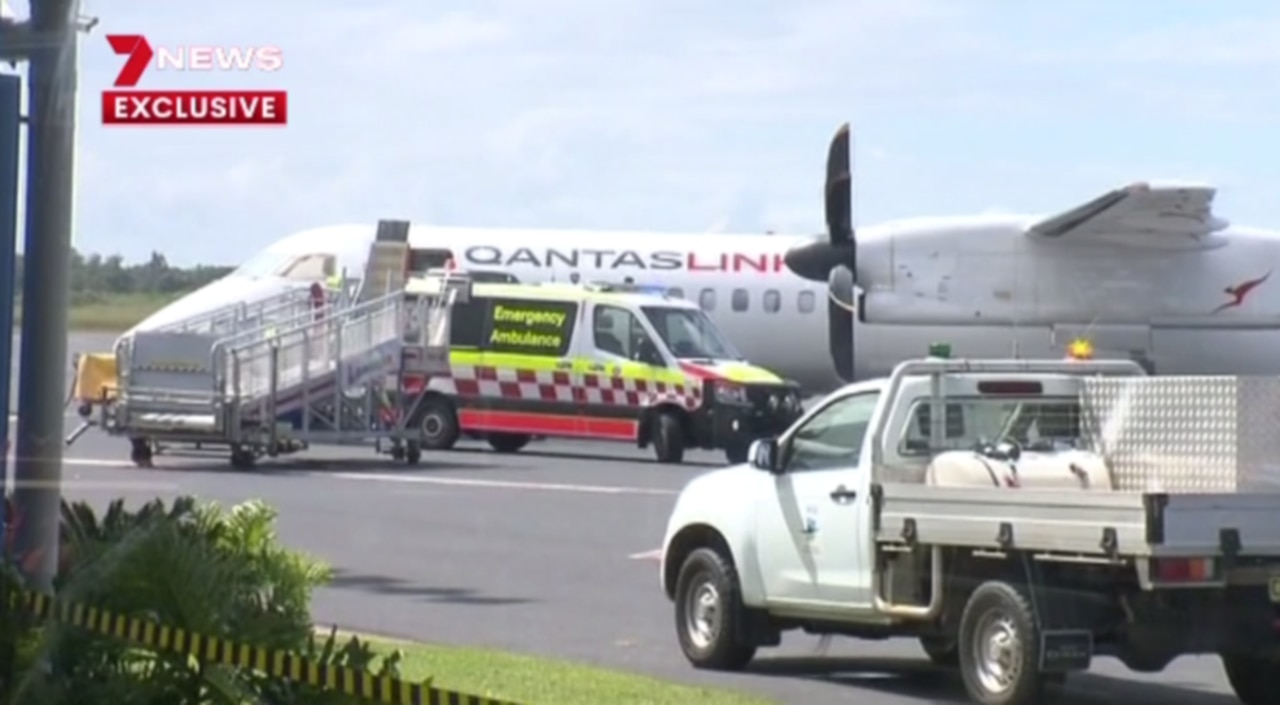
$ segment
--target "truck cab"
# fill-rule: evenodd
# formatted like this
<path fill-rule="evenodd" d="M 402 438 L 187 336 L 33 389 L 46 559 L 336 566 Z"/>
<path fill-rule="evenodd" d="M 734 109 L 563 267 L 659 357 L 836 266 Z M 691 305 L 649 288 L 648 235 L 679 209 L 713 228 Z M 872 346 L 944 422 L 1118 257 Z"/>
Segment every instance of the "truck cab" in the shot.
<path fill-rule="evenodd" d="M 934 662 L 960 667 L 973 701 L 1006 705 L 1037 702 L 1097 652 L 1115 655 L 1136 670 L 1157 671 L 1181 653 L 1219 653 L 1244 703 L 1274 702 L 1280 689 L 1258 674 L 1276 667 L 1280 641 L 1274 630 L 1280 589 L 1280 529 L 1272 517 L 1280 510 L 1280 495 L 1249 496 L 1235 484 L 1202 495 L 1196 487 L 1173 495 L 1140 486 L 1177 463 L 1179 422 L 1184 436 L 1195 433 L 1190 415 L 1171 423 L 1167 439 L 1134 455 L 1132 438 L 1149 438 L 1160 390 L 1170 386 L 1128 361 L 1061 362 L 925 360 L 903 362 L 891 377 L 850 384 L 825 398 L 778 437 L 753 443 L 748 464 L 705 473 L 689 482 L 676 501 L 664 539 L 660 584 L 674 604 L 678 642 L 695 667 L 741 669 L 761 646 L 777 645 L 786 630 L 870 638 L 916 636 Z M 995 648 L 994 623 L 1018 625 L 1023 651 Z M 1210 545 L 1226 535 L 1248 535 L 1247 546 Z M 1235 506 L 1232 517 L 1202 511 L 1206 503 Z M 1175 546 L 1172 534 L 1210 537 Z M 1059 613 L 1052 625 L 1044 611 Z"/>

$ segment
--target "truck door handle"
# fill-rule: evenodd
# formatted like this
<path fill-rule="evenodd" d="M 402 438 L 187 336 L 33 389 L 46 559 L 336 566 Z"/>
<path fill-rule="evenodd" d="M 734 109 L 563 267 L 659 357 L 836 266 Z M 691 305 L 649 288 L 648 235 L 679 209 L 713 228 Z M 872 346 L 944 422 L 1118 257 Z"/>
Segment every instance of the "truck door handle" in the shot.
<path fill-rule="evenodd" d="M 562 360 L 556 363 L 556 368 L 565 370 L 572 369 L 572 361 Z"/>
<path fill-rule="evenodd" d="M 593 363 L 588 366 L 588 370 L 593 371 L 604 371 L 605 367 L 603 364 Z"/>
<path fill-rule="evenodd" d="M 840 484 L 835 490 L 831 491 L 829 495 L 833 501 L 842 502 L 856 498 L 857 494 L 856 490 L 851 490 Z"/>

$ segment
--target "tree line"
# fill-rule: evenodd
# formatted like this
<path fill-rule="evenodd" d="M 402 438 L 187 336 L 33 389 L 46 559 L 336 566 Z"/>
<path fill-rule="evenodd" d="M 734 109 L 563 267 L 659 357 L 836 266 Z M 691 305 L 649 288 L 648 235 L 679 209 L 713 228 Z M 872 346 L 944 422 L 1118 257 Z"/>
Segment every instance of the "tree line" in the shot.
<path fill-rule="evenodd" d="M 126 264 L 120 255 L 84 254 L 73 250 L 70 265 L 70 286 L 73 304 L 91 302 L 107 296 L 133 294 L 140 295 L 171 296 L 196 289 L 229 273 L 234 267 L 202 265 L 187 268 L 172 266 L 162 253 L 153 251 L 148 261 Z M 21 295 L 23 283 L 23 257 L 18 255 L 16 273 L 17 295 Z"/>

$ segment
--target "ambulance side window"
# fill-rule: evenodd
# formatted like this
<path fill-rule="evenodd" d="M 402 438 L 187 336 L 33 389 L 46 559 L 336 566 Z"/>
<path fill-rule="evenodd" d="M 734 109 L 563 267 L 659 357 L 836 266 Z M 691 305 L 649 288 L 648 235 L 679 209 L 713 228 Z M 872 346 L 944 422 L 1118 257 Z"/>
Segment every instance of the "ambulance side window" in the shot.
<path fill-rule="evenodd" d="M 600 351 L 631 360 L 658 365 L 664 364 L 658 349 L 637 317 L 627 309 L 608 305 L 596 305 L 593 315 L 593 340 L 595 348 Z"/>
<path fill-rule="evenodd" d="M 474 298 L 468 302 L 454 304 L 451 315 L 451 339 L 450 344 L 452 348 L 478 349 L 483 345 L 490 312 L 489 299 Z"/>

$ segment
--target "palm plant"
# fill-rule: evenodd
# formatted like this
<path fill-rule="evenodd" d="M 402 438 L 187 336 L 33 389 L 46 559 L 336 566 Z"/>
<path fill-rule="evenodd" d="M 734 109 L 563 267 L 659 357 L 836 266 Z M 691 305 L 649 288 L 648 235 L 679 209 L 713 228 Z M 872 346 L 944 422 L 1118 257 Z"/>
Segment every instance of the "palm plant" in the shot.
<path fill-rule="evenodd" d="M 192 498 L 180 498 L 167 507 L 158 499 L 130 512 L 118 499 L 99 517 L 87 503 L 63 504 L 62 531 L 64 565 L 55 584 L 59 598 L 192 631 L 284 651 L 315 650 L 309 613 L 310 591 L 329 580 L 331 570 L 320 562 L 279 545 L 274 527 L 277 512 L 261 502 L 249 501 L 225 510 L 214 504 L 197 505 Z M 200 662 L 185 655 L 154 653 L 134 648 L 117 640 L 61 625 L 49 625 L 43 632 L 41 651 L 46 668 L 30 670 L 11 702 L 76 705 L 106 702 L 145 705 L 259 702 L 264 688 L 270 689 L 271 680 L 238 668 Z"/>

